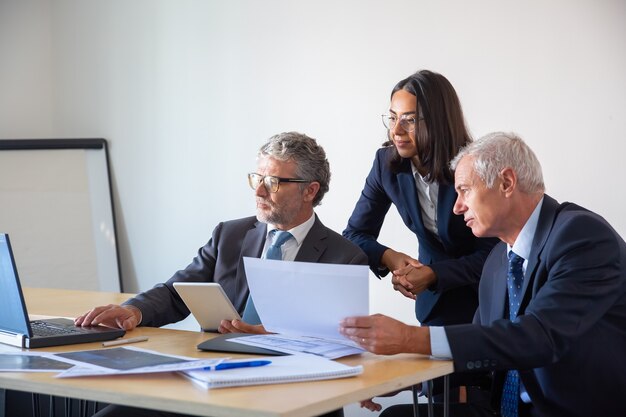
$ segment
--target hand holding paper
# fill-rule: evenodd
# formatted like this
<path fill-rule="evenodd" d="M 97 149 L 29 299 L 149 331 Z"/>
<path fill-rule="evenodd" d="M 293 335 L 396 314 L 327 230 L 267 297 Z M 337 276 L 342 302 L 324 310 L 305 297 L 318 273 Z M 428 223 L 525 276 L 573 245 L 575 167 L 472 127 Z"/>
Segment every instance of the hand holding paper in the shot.
<path fill-rule="evenodd" d="M 346 340 L 338 331 L 341 319 L 352 316 L 363 316 L 369 314 L 369 287 L 368 283 L 369 269 L 364 265 L 348 265 L 299 262 L 288 262 L 244 257 L 245 271 L 252 297 L 264 327 L 269 332 L 310 336 Z"/>

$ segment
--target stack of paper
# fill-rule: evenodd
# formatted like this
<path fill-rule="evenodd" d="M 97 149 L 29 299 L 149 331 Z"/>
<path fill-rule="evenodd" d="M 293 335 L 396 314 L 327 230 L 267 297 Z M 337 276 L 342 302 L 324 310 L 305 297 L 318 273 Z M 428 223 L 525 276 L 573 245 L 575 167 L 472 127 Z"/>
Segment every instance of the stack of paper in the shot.
<path fill-rule="evenodd" d="M 341 378 L 359 375 L 364 371 L 362 366 L 351 367 L 328 359 L 312 355 L 294 355 L 286 356 L 259 358 L 254 359 L 266 359 L 272 363 L 268 365 L 257 367 L 244 367 L 219 371 L 209 370 L 191 370 L 183 371 L 182 374 L 203 388 L 215 388 L 296 382 Z"/>

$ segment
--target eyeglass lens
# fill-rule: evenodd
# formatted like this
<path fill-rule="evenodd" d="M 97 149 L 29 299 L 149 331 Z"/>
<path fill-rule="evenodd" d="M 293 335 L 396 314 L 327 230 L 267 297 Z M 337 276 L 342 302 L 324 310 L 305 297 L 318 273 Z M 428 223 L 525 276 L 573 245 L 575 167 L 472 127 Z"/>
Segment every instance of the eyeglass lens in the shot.
<path fill-rule="evenodd" d="M 398 117 L 394 115 L 382 115 L 383 125 L 388 129 L 394 129 L 397 123 L 399 123 L 401 128 L 407 132 L 411 132 L 415 130 L 416 118 L 413 116 L 402 116 Z"/>
<path fill-rule="evenodd" d="M 262 181 L 266 189 L 270 192 L 277 192 L 279 187 L 279 181 L 277 178 L 270 176 L 264 176 L 252 173 L 248 175 L 249 184 L 252 189 L 255 190 L 259 187 Z"/>

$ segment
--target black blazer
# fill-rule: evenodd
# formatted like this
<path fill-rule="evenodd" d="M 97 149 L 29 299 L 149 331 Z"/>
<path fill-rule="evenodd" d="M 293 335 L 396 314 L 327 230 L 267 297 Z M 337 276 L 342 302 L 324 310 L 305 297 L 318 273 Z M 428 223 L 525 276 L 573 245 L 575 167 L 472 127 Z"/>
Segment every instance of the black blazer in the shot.
<path fill-rule="evenodd" d="M 174 274 L 167 282 L 160 284 L 145 292 L 140 294 L 124 303 L 136 306 L 142 311 L 142 326 L 151 326 L 156 327 L 179 321 L 187 317 L 190 313 L 173 286 L 173 282 L 219 282 L 239 313 L 243 313 L 249 292 L 243 262 L 243 256 L 260 258 L 267 234 L 267 224 L 258 221 L 255 216 L 221 223 L 214 230 L 212 236 L 208 243 L 200 249 L 190 265 Z M 324 226 L 316 215 L 315 222 L 303 242 L 294 261 L 367 265 L 367 257 L 358 247 L 337 233 Z"/>
<path fill-rule="evenodd" d="M 474 324 L 451 326 L 445 328 L 454 361 L 455 371 L 494 371 L 495 380 L 503 381 L 504 370 L 517 369 L 533 404 L 542 416 L 626 416 L 626 401 L 623 397 L 626 392 L 626 243 L 603 218 L 574 204 L 557 202 L 545 195 L 524 278 L 522 303 L 517 321 L 511 322 L 506 317 L 506 270 L 508 266 L 505 242 L 496 246 L 485 263 L 479 290 L 479 307 Z M 498 399 L 502 396 L 500 391 L 494 393 L 493 398 Z"/>
<path fill-rule="evenodd" d="M 454 215 L 452 211 L 457 195 L 452 184 L 439 184 L 437 212 L 437 224 L 440 240 L 424 227 L 419 200 L 409 159 L 404 159 L 400 172 L 394 174 L 387 165 L 393 151 L 390 146 L 378 150 L 371 170 L 365 182 L 364 188 L 345 229 L 343 235 L 361 247 L 368 257 L 371 270 L 379 277 L 386 275 L 389 271 L 381 267 L 380 261 L 383 253 L 388 247 L 380 244 L 377 240 L 386 215 L 393 202 L 408 229 L 418 238 L 418 261 L 431 267 L 438 277 L 438 281 L 435 287 L 418 295 L 416 303 L 416 316 L 420 323 L 434 325 L 467 323 L 471 321 L 477 306 L 477 293 L 478 283 L 483 264 L 492 247 L 497 243 L 497 239 L 477 239 L 465 224 L 462 216 Z"/>

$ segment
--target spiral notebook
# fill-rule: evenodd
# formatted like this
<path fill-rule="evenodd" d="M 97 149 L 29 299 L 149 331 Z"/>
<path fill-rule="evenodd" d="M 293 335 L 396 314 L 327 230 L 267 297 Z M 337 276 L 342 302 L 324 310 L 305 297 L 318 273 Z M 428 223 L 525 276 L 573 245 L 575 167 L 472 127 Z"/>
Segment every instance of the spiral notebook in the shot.
<path fill-rule="evenodd" d="M 180 372 L 185 376 L 198 385 L 204 388 L 219 388 L 243 386 L 286 383 L 340 378 L 356 376 L 363 372 L 363 366 L 352 367 L 314 355 L 291 355 L 289 356 L 275 356 L 264 358 L 272 362 L 268 365 L 257 367 L 245 367 L 218 371 L 204 370 L 192 370 Z M 256 356 L 254 360 L 261 360 Z"/>

